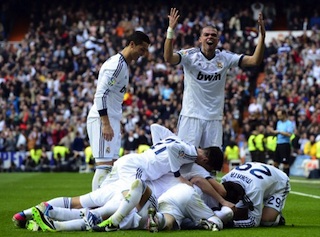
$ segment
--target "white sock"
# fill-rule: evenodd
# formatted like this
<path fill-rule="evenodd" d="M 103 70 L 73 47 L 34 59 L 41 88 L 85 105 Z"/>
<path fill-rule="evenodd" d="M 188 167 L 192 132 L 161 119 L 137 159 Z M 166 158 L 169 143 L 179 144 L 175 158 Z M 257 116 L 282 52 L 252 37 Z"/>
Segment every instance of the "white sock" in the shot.
<path fill-rule="evenodd" d="M 32 219 L 32 208 L 28 208 L 28 209 L 23 210 L 23 212 L 28 220 Z"/>
<path fill-rule="evenodd" d="M 92 181 L 92 191 L 93 191 L 99 188 L 106 177 L 108 173 L 110 173 L 112 166 L 110 165 L 98 165 L 100 166 L 96 166 L 96 168 Z"/>
<path fill-rule="evenodd" d="M 159 229 L 161 230 L 165 228 L 166 226 L 166 219 L 165 219 L 163 214 L 159 212 L 157 212 L 156 215 L 156 217 L 158 220 Z"/>
<path fill-rule="evenodd" d="M 106 219 L 108 218 L 115 213 L 120 205 L 120 200 L 118 204 L 118 202 L 111 201 L 113 202 L 107 202 L 104 206 L 90 210 L 91 214 L 92 213 L 97 217 L 101 217 L 102 219 Z"/>
<path fill-rule="evenodd" d="M 86 230 L 86 228 L 85 223 L 83 219 L 76 219 L 78 220 L 62 221 L 53 221 L 55 227 L 57 231 L 77 231 Z"/>
<path fill-rule="evenodd" d="M 59 198 L 55 198 L 48 201 L 46 202 L 53 206 L 58 207 L 70 208 L 71 206 L 71 198 L 67 197 L 57 197 Z M 23 211 L 27 219 L 31 219 L 32 217 L 32 207 L 24 210 Z"/>
<path fill-rule="evenodd" d="M 84 214 L 86 210 L 84 208 L 82 209 L 72 209 L 57 207 L 52 207 L 54 208 L 50 209 L 48 213 L 49 217 L 58 221 L 65 221 L 77 219 L 81 219 Z"/>
<path fill-rule="evenodd" d="M 137 206 L 141 199 L 142 195 L 144 191 L 144 186 L 141 180 L 135 180 L 132 184 L 130 189 L 128 193 L 125 197 L 121 202 L 119 207 L 115 213 L 110 217 L 114 225 L 119 225 L 119 224 L 130 212 L 135 206 Z"/>

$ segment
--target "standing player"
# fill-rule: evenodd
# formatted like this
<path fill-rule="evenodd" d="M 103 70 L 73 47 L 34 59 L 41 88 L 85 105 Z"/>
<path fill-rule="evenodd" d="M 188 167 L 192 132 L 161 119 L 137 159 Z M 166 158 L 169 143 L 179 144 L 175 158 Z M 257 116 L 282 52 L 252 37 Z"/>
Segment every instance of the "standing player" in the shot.
<path fill-rule="evenodd" d="M 122 115 L 122 106 L 123 98 L 129 79 L 129 65 L 131 61 L 135 61 L 141 56 L 147 55 L 150 42 L 149 38 L 144 32 L 136 31 L 128 37 L 126 46 L 121 52 L 108 59 L 102 66 L 99 73 L 96 91 L 93 105 L 89 112 L 87 119 L 87 129 L 93 156 L 96 162 L 95 173 L 92 182 L 92 190 L 98 189 L 107 174 L 111 170 L 114 160 L 118 159 L 121 141 L 120 128 L 120 122 Z"/>
<path fill-rule="evenodd" d="M 256 227 L 260 225 L 265 226 L 275 226 L 284 224 L 284 219 L 281 213 L 284 207 L 287 196 L 290 191 L 290 185 L 288 176 L 282 171 L 271 165 L 255 162 L 248 162 L 235 168 L 223 177 L 221 181 L 224 185 L 228 193 L 228 189 L 234 189 L 233 185 L 241 185 L 245 193 L 243 200 L 237 203 L 236 207 L 240 209 L 248 209 L 248 216 L 242 220 L 233 220 L 233 227 L 240 227 L 244 228 L 249 227 Z"/>
<path fill-rule="evenodd" d="M 291 157 L 291 149 L 290 138 L 294 131 L 294 127 L 292 122 L 288 119 L 287 112 L 284 110 L 279 110 L 276 112 L 278 119 L 276 126 L 276 130 L 273 130 L 273 128 L 269 128 L 269 132 L 273 134 L 277 135 L 277 144 L 275 153 L 274 166 L 278 168 L 281 163 L 283 164 L 283 171 L 289 176 L 290 171 Z"/>
<path fill-rule="evenodd" d="M 210 25 L 206 26 L 201 30 L 201 34 L 199 40 L 201 47 L 197 48 L 184 49 L 174 53 L 173 48 L 174 31 L 178 23 L 179 16 L 176 8 L 171 8 L 169 16 L 169 25 L 164 46 L 164 57 L 165 61 L 173 65 L 181 64 L 184 68 L 184 89 L 182 107 L 178 124 L 178 136 L 187 142 L 196 146 L 205 147 L 215 146 L 221 149 L 215 158 L 223 160 L 222 143 L 222 123 L 224 103 L 224 95 L 227 71 L 231 68 L 236 66 L 243 67 L 257 66 L 263 61 L 264 48 L 265 30 L 263 18 L 260 12 L 258 21 L 260 36 L 255 50 L 253 56 L 245 55 L 240 55 L 229 52 L 216 49 L 219 40 L 218 31 L 216 27 Z"/>

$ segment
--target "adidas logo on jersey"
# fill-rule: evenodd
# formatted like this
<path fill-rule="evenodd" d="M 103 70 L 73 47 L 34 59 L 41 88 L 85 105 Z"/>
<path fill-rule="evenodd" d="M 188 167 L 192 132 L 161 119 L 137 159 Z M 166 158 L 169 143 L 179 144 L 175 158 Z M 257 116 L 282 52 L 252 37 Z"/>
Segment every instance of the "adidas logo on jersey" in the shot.
<path fill-rule="evenodd" d="M 197 76 L 197 78 L 198 80 L 211 81 L 221 80 L 221 75 L 216 73 L 214 75 L 210 75 L 202 74 L 200 71 Z"/>

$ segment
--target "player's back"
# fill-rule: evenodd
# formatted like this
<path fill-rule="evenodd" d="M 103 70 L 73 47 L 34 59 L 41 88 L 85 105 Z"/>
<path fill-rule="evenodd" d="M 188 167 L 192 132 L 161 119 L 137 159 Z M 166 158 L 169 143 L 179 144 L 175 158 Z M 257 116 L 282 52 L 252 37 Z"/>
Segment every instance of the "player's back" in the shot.
<path fill-rule="evenodd" d="M 259 192 L 260 190 L 264 195 L 262 196 L 266 197 L 275 192 L 281 189 L 286 185 L 289 180 L 288 176 L 283 172 L 277 168 L 273 166 L 261 163 L 255 162 L 248 162 L 244 164 L 237 167 L 232 170 L 222 178 L 222 182 L 229 181 L 238 183 L 244 187 L 246 194 Z"/>
<path fill-rule="evenodd" d="M 124 156 L 117 160 L 114 164 L 114 169 L 117 169 L 116 173 L 126 173 L 127 178 L 130 175 L 134 175 L 138 178 L 144 180 L 154 180 L 159 178 L 163 175 L 169 172 L 174 172 L 178 171 L 183 164 L 192 163 L 196 160 L 197 155 L 197 151 L 195 147 L 184 142 L 180 138 L 175 135 L 166 138 L 153 145 L 151 148 L 140 154 L 129 154 Z"/>
<path fill-rule="evenodd" d="M 122 157 L 117 160 L 114 164 L 114 169 L 120 176 L 133 177 L 138 178 L 144 180 L 154 180 L 159 178 L 163 175 L 169 173 L 171 170 L 170 162 L 168 160 L 168 150 L 167 148 L 168 144 L 173 143 L 179 140 L 176 135 L 160 141 L 149 149 L 142 153 L 138 154 L 129 154 Z"/>

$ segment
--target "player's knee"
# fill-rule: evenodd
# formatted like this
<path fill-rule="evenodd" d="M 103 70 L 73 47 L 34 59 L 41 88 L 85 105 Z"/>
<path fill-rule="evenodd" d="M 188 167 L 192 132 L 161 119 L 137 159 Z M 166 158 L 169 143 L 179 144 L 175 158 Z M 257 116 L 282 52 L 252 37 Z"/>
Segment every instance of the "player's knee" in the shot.
<path fill-rule="evenodd" d="M 225 223 L 227 223 L 233 219 L 234 213 L 231 208 L 227 207 L 228 206 L 224 206 L 218 211 L 214 211 L 214 214 L 220 218 L 218 219 L 220 219 Z"/>
<path fill-rule="evenodd" d="M 146 189 L 146 185 L 144 181 L 139 179 L 136 179 L 136 180 L 132 182 L 131 186 L 131 190 L 138 189 L 142 191 L 142 193 L 144 193 Z"/>
<path fill-rule="evenodd" d="M 142 180 L 136 179 L 136 180 L 132 182 L 131 187 L 133 189 L 140 187 L 142 187 Z"/>

